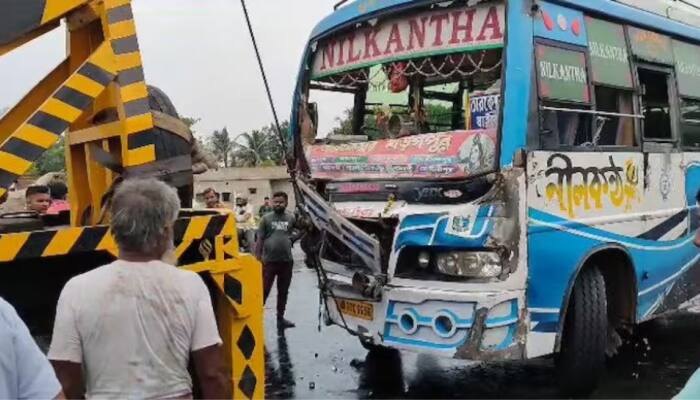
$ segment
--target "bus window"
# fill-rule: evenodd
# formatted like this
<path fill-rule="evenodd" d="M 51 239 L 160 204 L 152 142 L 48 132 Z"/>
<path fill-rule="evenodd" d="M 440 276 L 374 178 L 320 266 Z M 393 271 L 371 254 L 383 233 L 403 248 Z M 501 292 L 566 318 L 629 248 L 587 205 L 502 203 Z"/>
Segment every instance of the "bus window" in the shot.
<path fill-rule="evenodd" d="M 568 147 L 580 145 L 586 142 L 590 141 L 591 123 L 591 115 L 589 109 L 581 108 L 572 108 L 570 105 L 552 102 L 543 103 L 541 115 L 541 137 L 544 148 L 549 148 Z"/>
<path fill-rule="evenodd" d="M 681 103 L 681 133 L 683 146 L 693 148 L 697 150 L 700 149 L 700 100 L 683 99 Z"/>
<path fill-rule="evenodd" d="M 309 102 L 330 103 L 325 111 L 323 103 L 319 108 L 319 127 L 316 140 L 330 139 L 343 141 L 342 136 L 352 136 L 347 141 L 369 141 L 400 138 L 419 134 L 464 131 L 467 127 L 464 99 L 474 94 L 490 93 L 494 99 L 488 103 L 488 109 L 480 110 L 479 121 L 498 121 L 499 99 L 502 49 L 489 49 L 470 54 L 466 53 L 419 57 L 405 61 L 378 64 L 367 68 L 325 76 L 310 81 Z M 326 111 L 333 113 L 329 118 Z M 489 125 L 489 130 L 496 127 Z"/>
<path fill-rule="evenodd" d="M 352 112 L 354 101 L 354 94 L 346 92 L 312 89 L 309 93 L 309 103 L 318 105 L 318 116 L 316 137 L 320 139 L 341 135 L 348 135 L 352 134 L 352 122 L 353 116 Z"/>
<path fill-rule="evenodd" d="M 668 84 L 669 74 L 664 72 L 640 68 L 639 71 L 639 80 L 642 91 L 641 102 L 641 109 L 644 116 L 643 124 L 644 128 L 644 138 L 652 140 L 672 140 L 671 119 L 671 114 L 669 98 L 669 86 Z"/>
<path fill-rule="evenodd" d="M 596 120 L 597 124 L 595 129 L 598 133 L 597 144 L 601 146 L 625 146 L 630 147 L 636 145 L 634 130 L 633 109 L 632 93 L 630 91 L 615 89 L 603 86 L 596 86 L 595 91 L 596 107 L 596 111 L 607 113 L 598 115 Z M 630 115 L 630 117 L 624 117 L 612 114 L 621 114 Z"/>

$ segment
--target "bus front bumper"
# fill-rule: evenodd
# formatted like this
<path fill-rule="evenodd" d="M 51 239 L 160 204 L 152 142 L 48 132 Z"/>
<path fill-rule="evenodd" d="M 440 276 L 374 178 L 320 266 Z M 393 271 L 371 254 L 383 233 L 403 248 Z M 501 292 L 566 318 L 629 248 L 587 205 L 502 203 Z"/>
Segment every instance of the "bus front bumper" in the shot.
<path fill-rule="evenodd" d="M 412 351 L 436 353 L 440 355 L 460 359 L 479 361 L 524 359 L 526 355 L 525 346 L 527 337 L 528 317 L 525 306 L 525 291 L 521 290 L 468 292 L 408 287 L 386 286 L 381 301 L 373 302 L 358 300 L 349 300 L 350 294 L 338 289 L 333 291 L 337 299 L 327 298 L 327 321 L 355 332 L 366 343 Z"/>

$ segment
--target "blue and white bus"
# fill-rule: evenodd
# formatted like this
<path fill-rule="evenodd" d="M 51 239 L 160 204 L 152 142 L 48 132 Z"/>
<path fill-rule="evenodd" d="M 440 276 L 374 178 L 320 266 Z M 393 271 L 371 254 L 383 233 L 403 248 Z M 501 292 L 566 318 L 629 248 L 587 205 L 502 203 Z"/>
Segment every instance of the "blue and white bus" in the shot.
<path fill-rule="evenodd" d="M 592 389 L 606 359 L 621 343 L 621 335 L 641 322 L 670 311 L 700 309 L 700 256 L 694 245 L 696 196 L 700 183 L 700 24 L 697 10 L 686 2 L 642 0 L 452 1 L 360 0 L 343 4 L 315 28 L 304 54 L 294 98 L 290 135 L 297 166 L 303 177 L 304 203 L 319 231 L 306 242 L 307 251 L 318 252 L 328 282 L 322 285 L 328 321 L 354 332 L 366 348 L 381 346 L 434 353 L 465 360 L 517 360 L 555 354 L 563 388 L 573 394 Z M 322 126 L 341 105 L 348 110 L 333 130 Z"/>

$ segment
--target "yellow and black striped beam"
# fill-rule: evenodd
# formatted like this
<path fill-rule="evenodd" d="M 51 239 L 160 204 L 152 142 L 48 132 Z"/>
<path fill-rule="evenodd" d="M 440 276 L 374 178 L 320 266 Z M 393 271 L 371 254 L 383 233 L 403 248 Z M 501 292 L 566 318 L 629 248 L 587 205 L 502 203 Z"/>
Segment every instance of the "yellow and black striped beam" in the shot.
<path fill-rule="evenodd" d="M 0 263 L 10 263 L 16 260 L 27 260 L 81 253 L 89 253 L 99 251 L 106 251 L 116 256 L 117 248 L 110 231 L 107 226 L 95 226 L 91 227 L 80 227 L 6 234 L 0 235 Z M 235 238 L 234 226 L 235 222 L 233 215 L 212 215 L 210 216 L 200 216 L 178 220 L 175 225 L 175 234 L 176 252 L 180 255 L 188 251 L 200 241 L 206 238 L 214 242 L 216 237 L 222 235 Z"/>
<path fill-rule="evenodd" d="M 91 106 L 95 98 L 100 95 L 115 78 L 117 74 L 114 55 L 110 45 L 106 43 L 97 49 L 79 69 L 67 79 L 65 83 L 36 110 L 28 120 L 17 128 L 0 146 L 0 197 L 4 194 L 13 181 L 28 171 L 34 161 L 47 149 L 57 142 L 61 134 Z"/>
<path fill-rule="evenodd" d="M 127 145 L 123 148 L 122 158 L 125 168 L 146 164 L 156 160 L 156 153 L 153 134 L 154 123 L 149 104 L 147 87 L 144 76 L 142 62 L 130 0 L 105 0 L 106 15 L 103 24 L 106 39 L 110 41 L 112 49 L 116 57 L 118 75 L 117 80 L 123 105 L 123 113 L 125 120 L 125 131 L 122 138 Z"/>
<path fill-rule="evenodd" d="M 7 45 L 38 29 L 43 25 L 54 21 L 61 18 L 67 13 L 87 3 L 89 0 L 2 0 L 0 3 L 0 46 Z"/>

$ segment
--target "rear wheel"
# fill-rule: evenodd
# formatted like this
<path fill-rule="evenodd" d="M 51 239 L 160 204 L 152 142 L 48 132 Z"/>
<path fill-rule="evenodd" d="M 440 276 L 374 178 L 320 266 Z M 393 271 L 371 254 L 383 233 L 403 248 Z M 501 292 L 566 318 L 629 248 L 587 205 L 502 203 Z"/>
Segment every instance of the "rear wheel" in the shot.
<path fill-rule="evenodd" d="M 604 277 L 595 265 L 582 270 L 577 279 L 571 295 L 564 326 L 560 353 L 557 358 L 557 370 L 560 388 L 563 394 L 569 396 L 586 396 L 593 391 L 604 369 L 606 342 L 608 324 L 607 311 L 607 302 Z"/>

